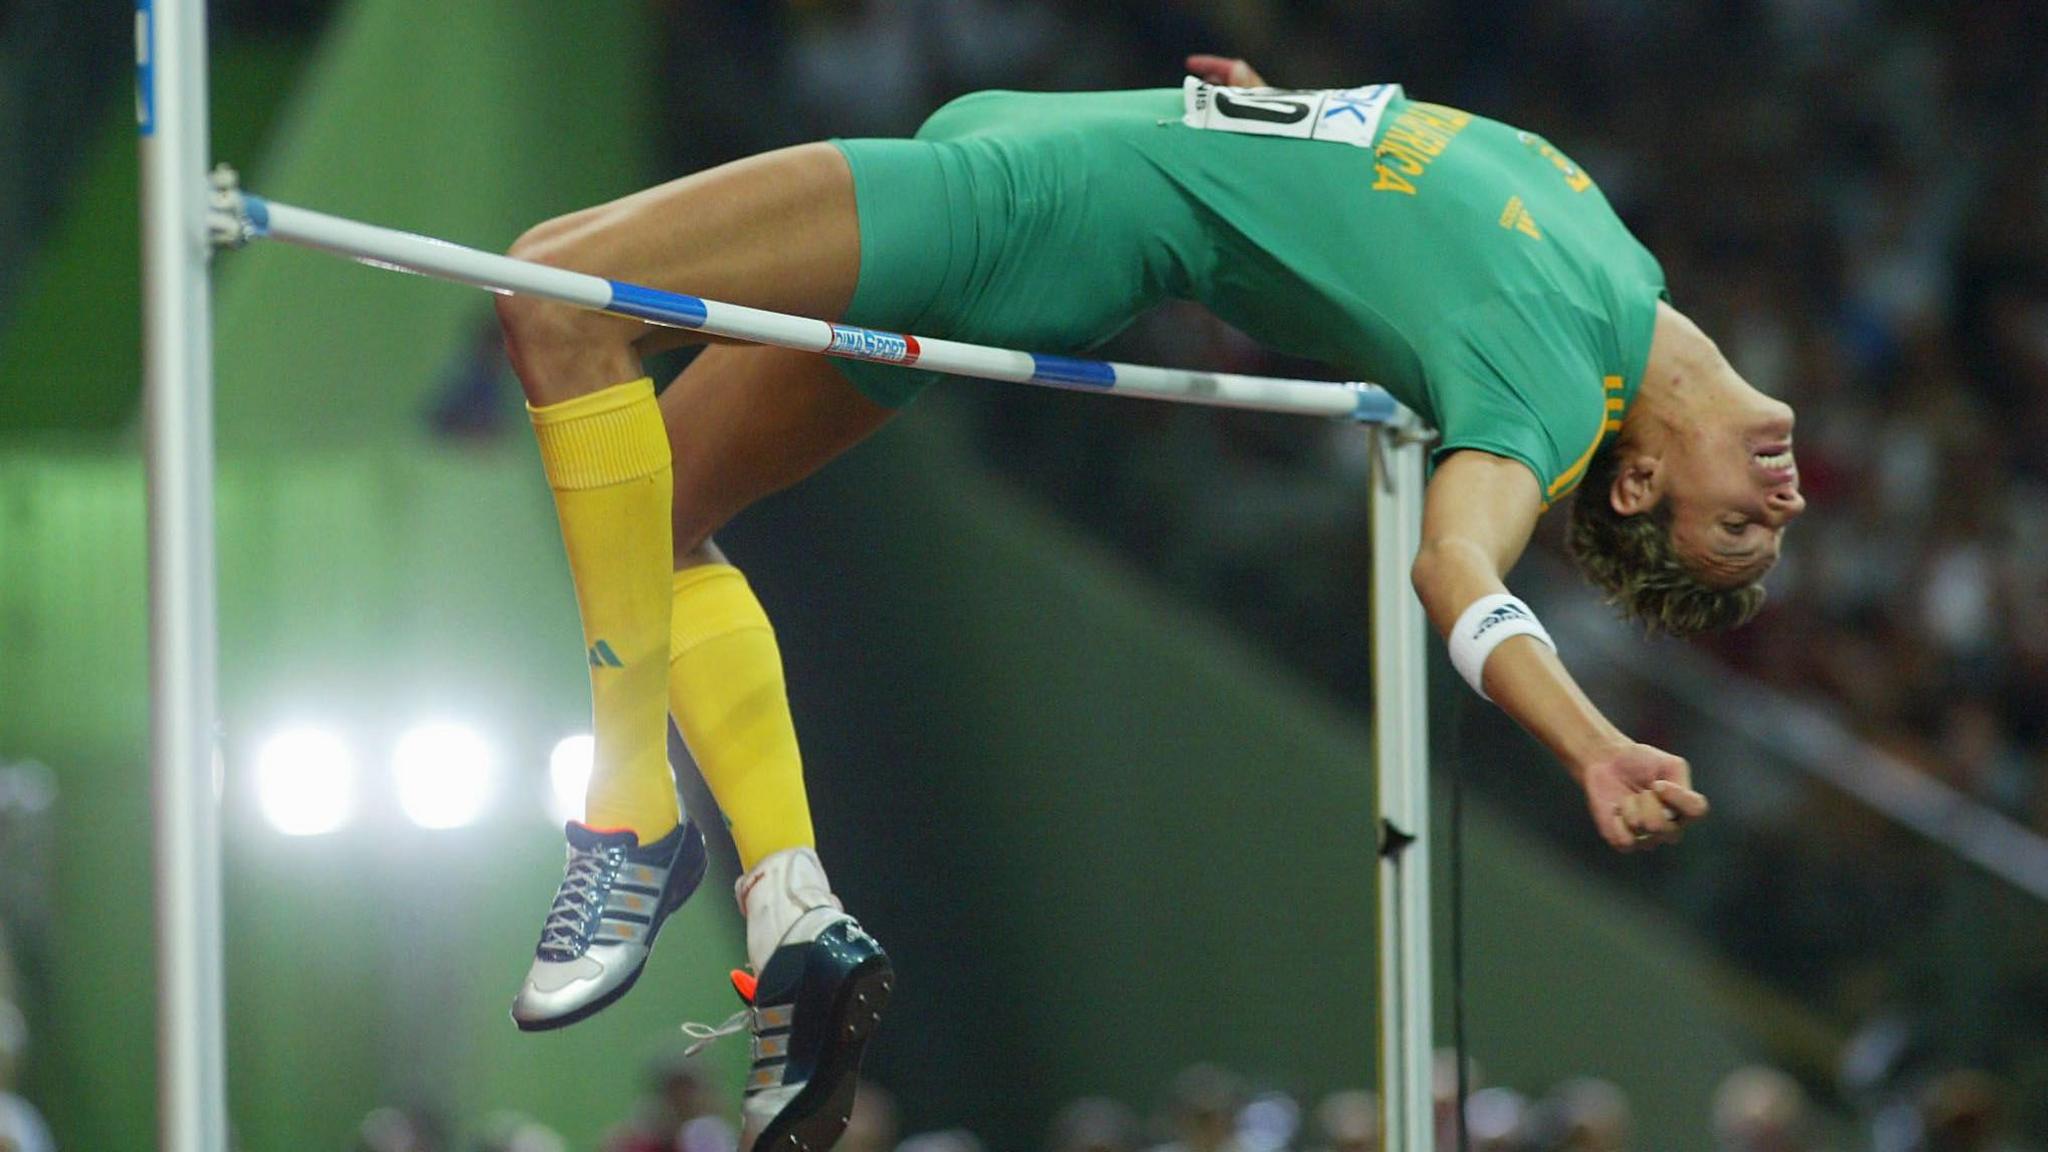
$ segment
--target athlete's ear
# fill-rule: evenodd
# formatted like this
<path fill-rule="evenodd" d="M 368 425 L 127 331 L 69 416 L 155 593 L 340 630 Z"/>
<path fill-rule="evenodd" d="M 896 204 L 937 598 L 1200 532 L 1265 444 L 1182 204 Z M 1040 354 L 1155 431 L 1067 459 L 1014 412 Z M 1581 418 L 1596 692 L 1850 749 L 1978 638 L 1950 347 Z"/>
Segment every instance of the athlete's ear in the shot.
<path fill-rule="evenodd" d="M 1662 494 L 1661 460 L 1654 455 L 1623 447 L 1616 447 L 1621 458 L 1608 494 L 1609 504 L 1618 515 L 1631 516 L 1648 511 L 1656 505 Z"/>

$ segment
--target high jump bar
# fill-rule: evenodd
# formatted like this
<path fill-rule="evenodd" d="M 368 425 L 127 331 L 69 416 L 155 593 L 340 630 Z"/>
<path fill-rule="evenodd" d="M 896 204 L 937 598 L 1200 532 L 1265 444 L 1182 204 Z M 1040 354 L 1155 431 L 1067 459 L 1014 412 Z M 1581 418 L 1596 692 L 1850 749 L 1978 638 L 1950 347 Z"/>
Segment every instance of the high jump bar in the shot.
<path fill-rule="evenodd" d="M 467 284 L 500 294 L 530 296 L 710 335 L 848 359 L 899 365 L 1003 382 L 1343 420 L 1370 427 L 1374 435 L 1371 529 L 1374 560 L 1370 614 L 1374 649 L 1380 1071 L 1384 1146 L 1392 1152 L 1433 1152 L 1433 1134 L 1426 645 L 1427 626 L 1419 601 L 1408 587 L 1408 572 L 1419 546 L 1427 447 L 1435 433 L 1387 391 L 1369 383 L 1304 380 L 1157 367 L 1010 350 L 787 315 L 565 270 L 276 202 L 242 191 L 231 168 L 214 170 L 207 226 L 215 246 L 235 248 L 261 237 L 325 251 L 377 267 Z"/>
<path fill-rule="evenodd" d="M 807 318 L 701 298 L 515 259 L 404 231 L 367 224 L 274 201 L 238 190 L 231 172 L 216 170 L 211 220 L 216 243 L 233 247 L 261 237 L 326 251 L 374 266 L 463 283 L 498 293 L 536 297 L 672 328 L 842 358 L 869 361 L 1005 382 L 1151 398 L 1210 406 L 1329 417 L 1423 433 L 1421 421 L 1383 389 L 1367 383 L 1306 380 L 1158 367 L 1012 350 Z"/>

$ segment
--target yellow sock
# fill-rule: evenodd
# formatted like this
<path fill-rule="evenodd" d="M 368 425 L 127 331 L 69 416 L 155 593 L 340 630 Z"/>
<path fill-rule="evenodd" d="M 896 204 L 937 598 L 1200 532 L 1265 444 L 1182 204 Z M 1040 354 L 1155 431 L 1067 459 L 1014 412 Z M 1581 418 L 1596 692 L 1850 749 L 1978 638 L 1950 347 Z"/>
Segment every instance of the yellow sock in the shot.
<path fill-rule="evenodd" d="M 762 857 L 790 848 L 815 846 L 798 748 L 788 702 L 781 660 L 772 626 L 742 573 L 730 565 L 716 564 L 688 568 L 674 575 L 669 682 L 670 710 L 733 834 L 743 870 L 751 870 Z"/>
<path fill-rule="evenodd" d="M 579 605 L 591 685 L 596 757 L 586 797 L 585 822 L 596 828 L 631 828 L 645 844 L 668 833 L 680 822 L 679 804 L 666 754 L 667 712 L 665 693 L 668 646 L 672 479 L 669 445 L 651 381 L 645 378 L 559 403 L 529 410 L 555 501 Z"/>

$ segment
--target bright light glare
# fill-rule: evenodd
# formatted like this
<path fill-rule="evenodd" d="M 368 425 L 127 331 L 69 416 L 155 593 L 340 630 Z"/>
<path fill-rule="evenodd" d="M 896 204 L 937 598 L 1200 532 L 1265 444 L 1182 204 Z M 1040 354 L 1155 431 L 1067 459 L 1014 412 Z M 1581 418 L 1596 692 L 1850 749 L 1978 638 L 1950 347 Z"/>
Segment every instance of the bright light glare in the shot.
<path fill-rule="evenodd" d="M 582 820 L 585 809 L 585 796 L 594 761 L 594 737 L 585 732 L 563 738 L 550 753 L 549 770 L 554 812 L 559 820 Z"/>
<path fill-rule="evenodd" d="M 276 734 L 260 747 L 256 764 L 258 799 L 262 813 L 273 827 L 286 835 L 307 836 L 330 833 L 345 825 L 353 814 L 356 766 L 348 746 L 338 734 L 315 728 L 294 728 Z"/>
<path fill-rule="evenodd" d="M 494 765 L 490 747 L 481 734 L 466 726 L 449 722 L 419 725 L 403 734 L 394 748 L 392 766 L 400 807 L 415 824 L 426 829 L 452 829 L 472 823 L 481 815 L 490 798 L 493 786 Z"/>

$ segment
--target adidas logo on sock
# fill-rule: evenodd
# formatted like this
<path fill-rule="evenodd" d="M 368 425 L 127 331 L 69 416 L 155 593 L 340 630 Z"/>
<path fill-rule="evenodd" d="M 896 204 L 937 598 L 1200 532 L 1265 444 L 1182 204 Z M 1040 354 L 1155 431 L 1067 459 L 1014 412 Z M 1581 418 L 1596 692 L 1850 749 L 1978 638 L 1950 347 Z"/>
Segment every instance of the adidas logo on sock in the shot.
<path fill-rule="evenodd" d="M 589 648 L 587 655 L 589 666 L 594 667 L 623 668 L 623 663 L 606 641 L 600 640 Z"/>

